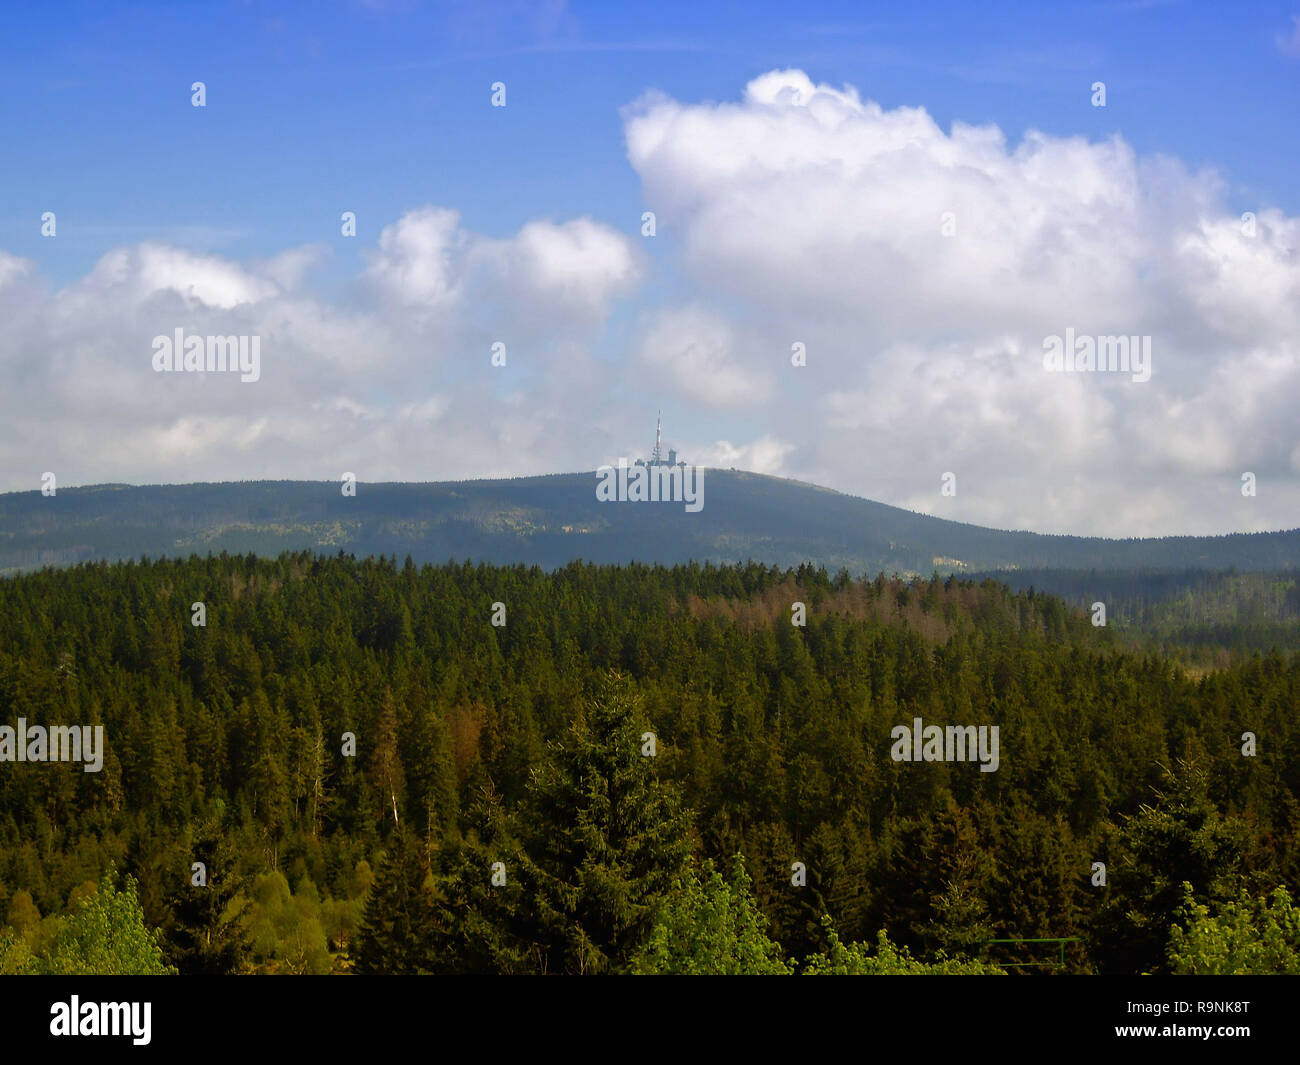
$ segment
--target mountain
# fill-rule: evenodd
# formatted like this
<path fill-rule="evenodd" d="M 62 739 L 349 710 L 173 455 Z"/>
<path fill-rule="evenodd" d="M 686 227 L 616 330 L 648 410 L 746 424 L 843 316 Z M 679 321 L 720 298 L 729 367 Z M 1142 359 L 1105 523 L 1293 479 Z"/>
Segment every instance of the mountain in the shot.
<path fill-rule="evenodd" d="M 745 472 L 709 469 L 704 476 L 703 508 L 690 514 L 682 503 L 602 502 L 595 497 L 595 472 L 464 482 L 359 484 L 354 497 L 344 497 L 337 482 L 267 481 L 155 486 L 105 485 L 0 495 L 0 573 L 86 561 L 228 552 L 273 555 L 289 550 L 411 557 L 418 563 L 468 559 L 499 563 L 528 563 L 551 569 L 578 558 L 595 562 L 757 561 L 788 567 L 811 561 L 833 571 L 918 573 L 1021 569 L 1129 569 L 1280 570 L 1300 567 L 1300 529 L 1263 533 L 1119 540 L 995 530 L 928 516 L 808 484 Z"/>

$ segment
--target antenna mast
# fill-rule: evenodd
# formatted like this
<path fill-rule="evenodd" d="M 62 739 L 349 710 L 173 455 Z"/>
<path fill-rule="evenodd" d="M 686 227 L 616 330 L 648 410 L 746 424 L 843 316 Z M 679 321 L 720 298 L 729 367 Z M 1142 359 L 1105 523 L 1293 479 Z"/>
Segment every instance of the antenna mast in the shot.
<path fill-rule="evenodd" d="M 656 436 L 656 443 L 651 458 L 651 465 L 662 465 L 661 429 L 662 425 L 661 411 L 659 411 L 659 416 L 657 421 Z"/>

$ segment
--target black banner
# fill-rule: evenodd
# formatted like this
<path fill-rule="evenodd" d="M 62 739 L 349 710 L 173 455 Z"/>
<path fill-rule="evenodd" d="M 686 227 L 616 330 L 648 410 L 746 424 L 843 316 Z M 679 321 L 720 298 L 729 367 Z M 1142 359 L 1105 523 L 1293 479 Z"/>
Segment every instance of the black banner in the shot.
<path fill-rule="evenodd" d="M 1177 979 L 1080 977 L 803 979 L 798 978 L 700 979 L 390 978 L 13 978 L 0 979 L 5 1053 L 27 1051 L 93 1053 L 109 1042 L 130 1054 L 241 1052 L 261 1046 L 281 1052 L 370 1052 L 410 1041 L 437 1050 L 480 1047 L 485 1056 L 526 1051 L 576 1052 L 586 1045 L 638 1049 L 638 1056 L 695 1056 L 706 1047 L 765 1045 L 772 1053 L 822 1053 L 829 1037 L 845 1037 L 863 1051 L 1006 1050 L 1055 1056 L 1065 1048 L 1087 1052 L 1132 1044 L 1138 1053 L 1187 1052 L 1197 1046 L 1217 1055 L 1284 1049 L 1292 1029 L 1296 984 L 1283 978 L 1250 977 Z"/>

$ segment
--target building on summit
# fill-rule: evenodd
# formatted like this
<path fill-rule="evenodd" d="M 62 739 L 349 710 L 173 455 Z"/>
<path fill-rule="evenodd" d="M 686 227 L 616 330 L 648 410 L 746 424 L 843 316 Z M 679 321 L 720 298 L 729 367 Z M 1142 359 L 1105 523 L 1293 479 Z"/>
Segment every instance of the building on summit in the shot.
<path fill-rule="evenodd" d="M 675 448 L 669 450 L 665 459 L 662 446 L 662 414 L 660 410 L 656 430 L 656 441 L 651 456 L 649 460 L 639 459 L 633 464 L 637 466 L 662 467 L 672 466 L 685 466 L 684 460 L 679 462 Z"/>
<path fill-rule="evenodd" d="M 596 499 L 601 502 L 683 502 L 688 513 L 698 513 L 703 508 L 703 468 L 690 466 L 683 460 L 679 460 L 675 449 L 670 449 L 665 459 L 662 438 L 662 419 L 661 414 L 656 429 L 656 441 L 650 459 L 637 459 L 630 468 L 625 457 L 619 457 L 617 466 L 603 465 L 597 469 Z"/>

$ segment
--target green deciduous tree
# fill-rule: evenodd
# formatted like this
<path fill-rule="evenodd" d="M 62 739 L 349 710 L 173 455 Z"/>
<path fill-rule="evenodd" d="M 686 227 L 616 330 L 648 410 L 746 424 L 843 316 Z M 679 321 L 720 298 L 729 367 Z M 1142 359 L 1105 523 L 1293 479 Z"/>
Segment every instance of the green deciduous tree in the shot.
<path fill-rule="evenodd" d="M 36 959 L 35 972 L 52 975 L 165 975 L 177 972 L 164 961 L 159 932 L 147 928 L 137 896 L 135 880 L 125 877 L 120 890 L 114 886 L 114 873 L 110 870 L 100 881 L 97 891 L 79 902 L 74 913 L 61 919 L 48 951 Z"/>
<path fill-rule="evenodd" d="M 828 915 L 822 921 L 829 940 L 827 951 L 806 958 L 802 972 L 806 975 L 998 975 L 1004 973 L 998 967 L 975 960 L 949 958 L 941 951 L 929 962 L 915 959 L 905 947 L 895 947 L 883 930 L 878 933 L 875 955 L 871 954 L 866 943 L 842 943 Z"/>
<path fill-rule="evenodd" d="M 1265 974 L 1300 974 L 1300 909 L 1295 906 L 1286 888 L 1278 886 L 1269 898 L 1253 898 L 1245 891 L 1219 905 L 1213 915 L 1207 905 L 1197 903 L 1190 884 L 1184 884 L 1181 915 L 1187 926 L 1175 924 L 1171 930 L 1168 952 L 1170 969 L 1175 974 L 1206 975 Z"/>
<path fill-rule="evenodd" d="M 628 969 L 638 975 L 671 974 L 704 975 L 788 975 L 792 970 L 782 958 L 780 946 L 767 936 L 767 920 L 754 901 L 752 886 L 741 856 L 737 854 L 730 882 L 708 860 L 677 880 L 663 901 L 649 937 L 634 955 Z"/>

